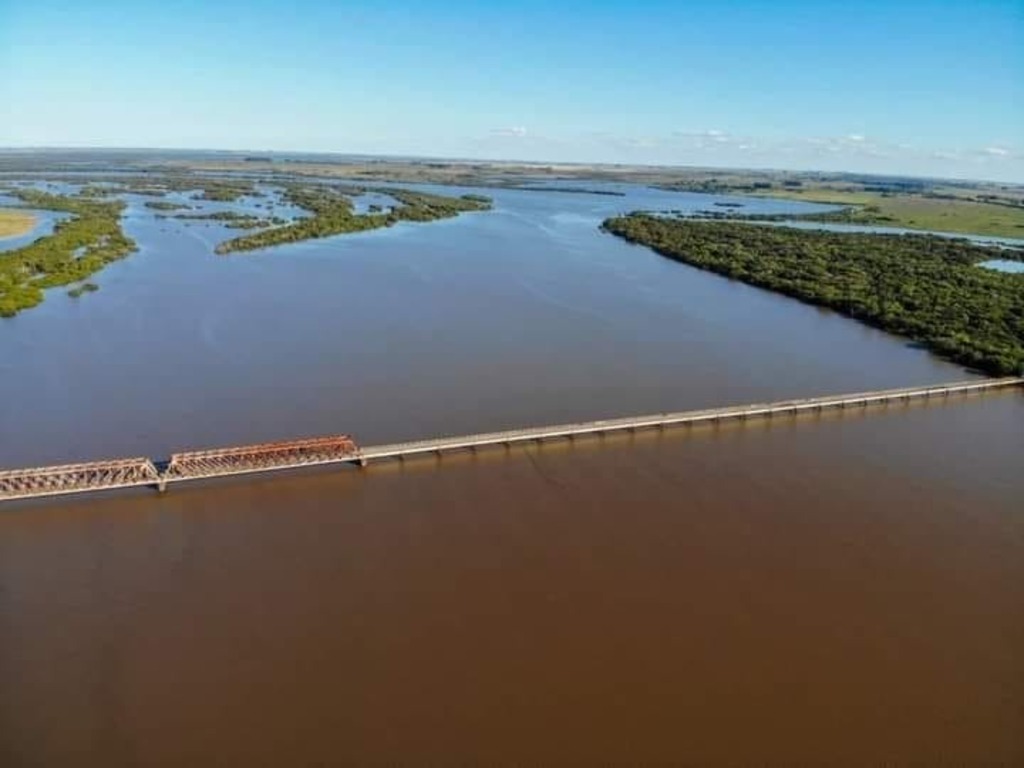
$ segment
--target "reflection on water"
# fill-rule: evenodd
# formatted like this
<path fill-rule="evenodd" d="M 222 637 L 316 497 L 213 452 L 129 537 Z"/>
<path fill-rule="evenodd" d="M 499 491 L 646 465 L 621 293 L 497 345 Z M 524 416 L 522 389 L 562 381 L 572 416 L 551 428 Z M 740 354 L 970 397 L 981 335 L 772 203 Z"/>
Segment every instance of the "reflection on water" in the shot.
<path fill-rule="evenodd" d="M 177 488 L 0 508 L 0 765 L 297 765 L 380 762 L 606 762 L 1020 764 L 1024 759 L 1024 517 L 1021 513 L 1024 398 L 1019 391 L 849 413 L 627 435 Z M 210 252 L 229 229 L 155 219 L 133 202 L 125 225 L 142 250 L 100 274 L 101 291 L 75 304 L 58 295 L 0 327 L 0 466 L 106 455 L 163 455 L 171 449 L 349 430 L 365 442 L 966 378 L 966 372 L 834 315 L 682 266 L 600 234 L 595 225 L 611 211 L 653 206 L 642 189 L 633 198 L 498 191 L 496 212 L 225 259 Z M 677 195 L 667 207 L 707 207 L 706 197 Z"/>

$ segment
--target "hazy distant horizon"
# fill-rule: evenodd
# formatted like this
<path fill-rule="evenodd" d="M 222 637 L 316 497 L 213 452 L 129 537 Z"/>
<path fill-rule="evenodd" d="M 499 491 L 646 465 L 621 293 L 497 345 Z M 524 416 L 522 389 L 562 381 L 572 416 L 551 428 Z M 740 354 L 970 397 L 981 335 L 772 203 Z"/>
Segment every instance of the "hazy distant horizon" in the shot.
<path fill-rule="evenodd" d="M 545 167 L 554 166 L 609 168 L 627 168 L 677 170 L 810 174 L 862 176 L 884 178 L 905 178 L 938 181 L 972 182 L 1024 186 L 1024 180 L 987 178 L 980 176 L 946 176 L 841 168 L 721 165 L 707 165 L 676 163 L 659 163 L 542 159 L 484 156 L 454 156 L 419 154 L 373 153 L 323 150 L 230 148 L 216 147 L 172 147 L 71 145 L 55 146 L 0 146 L 0 154 L 57 153 L 61 152 L 136 153 L 165 153 L 255 156 L 272 156 L 276 158 L 301 158 L 310 162 L 325 160 L 418 162 L 479 163 Z"/>

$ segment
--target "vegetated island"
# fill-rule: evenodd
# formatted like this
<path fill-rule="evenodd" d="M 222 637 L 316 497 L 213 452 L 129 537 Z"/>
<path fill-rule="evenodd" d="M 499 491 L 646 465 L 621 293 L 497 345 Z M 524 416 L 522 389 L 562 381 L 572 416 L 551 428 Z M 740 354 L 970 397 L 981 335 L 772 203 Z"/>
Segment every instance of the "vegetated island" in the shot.
<path fill-rule="evenodd" d="M 663 218 L 642 213 L 607 219 L 601 228 L 634 243 L 645 245 L 669 258 L 830 309 L 873 326 L 907 337 L 956 362 L 995 375 L 1024 375 L 1024 274 L 999 272 L 978 267 L 979 262 L 995 259 L 1024 260 L 1024 252 L 978 245 L 963 240 L 924 235 L 833 232 L 744 223 Z"/>
<path fill-rule="evenodd" d="M 205 221 L 216 222 L 228 227 L 243 229 L 253 229 L 284 225 L 288 220 L 278 217 L 271 217 L 267 218 L 245 213 L 241 213 L 233 211 L 219 211 L 217 212 L 189 214 L 185 213 L 172 215 L 170 218 L 187 221 Z M 166 215 L 156 214 L 161 218 L 166 218 Z"/>
<path fill-rule="evenodd" d="M 32 214 L 28 212 L 11 209 L 0 209 L 0 238 L 16 237 L 30 232 L 34 227 L 36 223 L 36 217 Z"/>
<path fill-rule="evenodd" d="M 224 202 L 234 202 L 243 197 L 262 197 L 263 193 L 259 191 L 251 180 L 214 178 L 197 174 L 177 173 L 170 174 L 145 172 L 135 175 L 110 177 L 99 183 L 94 182 L 85 185 L 80 191 L 80 195 L 88 197 L 100 197 L 118 195 L 127 193 L 144 196 L 162 197 L 169 192 L 190 192 L 193 200 Z M 190 206 L 167 201 L 146 202 L 146 207 L 158 210 L 171 210 Z M 54 180 L 75 182 L 81 179 L 56 175 Z"/>
<path fill-rule="evenodd" d="M 44 289 L 71 284 L 83 280 L 113 261 L 123 258 L 135 250 L 136 244 L 122 232 L 119 216 L 125 204 L 119 201 L 105 201 L 77 196 L 52 194 L 29 188 L 20 188 L 11 192 L 30 207 L 72 213 L 71 218 L 56 223 L 53 233 L 20 248 L 0 252 L 0 317 L 11 317 L 42 302 Z"/>
<path fill-rule="evenodd" d="M 289 202 L 309 212 L 310 216 L 285 225 L 266 229 L 222 242 L 215 249 L 218 254 L 248 251 L 288 243 L 391 226 L 401 221 L 424 222 L 453 217 L 465 212 L 489 210 L 492 204 L 490 198 L 478 195 L 464 195 L 460 197 L 449 197 L 401 189 L 385 189 L 375 190 L 388 195 L 400 203 L 388 212 L 355 213 L 350 189 L 337 189 L 323 185 L 300 185 L 292 184 L 285 187 L 283 197 Z"/>
<path fill-rule="evenodd" d="M 179 210 L 190 209 L 191 206 L 171 201 L 158 200 L 156 201 L 147 201 L 143 204 L 146 208 L 158 211 L 175 211 Z"/>

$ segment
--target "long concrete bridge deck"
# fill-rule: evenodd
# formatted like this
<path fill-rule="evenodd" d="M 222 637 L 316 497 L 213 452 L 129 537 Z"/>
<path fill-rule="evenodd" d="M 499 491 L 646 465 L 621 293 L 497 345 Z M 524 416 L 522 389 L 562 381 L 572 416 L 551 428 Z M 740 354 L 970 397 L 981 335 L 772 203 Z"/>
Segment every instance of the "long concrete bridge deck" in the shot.
<path fill-rule="evenodd" d="M 648 428 L 654 428 L 801 413 L 801 412 L 852 407 L 987 391 L 1024 385 L 1024 378 L 1009 378 L 921 387 L 896 389 L 745 405 L 582 422 L 405 442 L 366 447 L 359 452 L 363 462 L 387 458 L 395 458 L 424 453 L 437 453 L 495 445 L 508 445 L 517 443 Z"/>
<path fill-rule="evenodd" d="M 505 445 L 612 432 L 791 415 L 808 412 L 859 407 L 991 391 L 1024 386 L 1023 376 L 788 400 L 774 402 L 599 420 L 360 447 L 347 435 L 173 454 L 168 462 L 155 462 L 146 458 L 128 459 L 0 471 L 0 501 L 149 485 L 164 491 L 169 483 L 297 468 L 306 466 L 347 463 L 364 466 L 371 461 L 500 445 Z"/>

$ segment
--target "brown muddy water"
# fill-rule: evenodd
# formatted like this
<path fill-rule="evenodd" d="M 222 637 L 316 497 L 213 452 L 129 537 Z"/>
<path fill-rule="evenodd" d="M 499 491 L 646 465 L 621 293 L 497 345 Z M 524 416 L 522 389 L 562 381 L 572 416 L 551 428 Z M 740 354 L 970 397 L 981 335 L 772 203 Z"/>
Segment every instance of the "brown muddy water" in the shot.
<path fill-rule="evenodd" d="M 397 763 L 1023 764 L 1024 751 L 1024 395 L 1020 391 L 839 414 L 617 436 L 175 488 L 162 498 L 146 491 L 0 506 L 0 765 L 311 765 Z M 135 454 L 160 456 L 173 449 L 346 431 L 366 442 L 962 379 L 969 375 L 897 340 L 812 308 L 679 265 L 597 233 L 601 216 L 635 207 L 706 207 L 707 198 L 629 190 L 629 198 L 501 191 L 494 214 L 218 260 L 208 252 L 224 230 L 157 220 L 133 203 L 127 225 L 144 250 L 98 276 L 102 290 L 75 303 L 59 294 L 0 328 L 0 466 Z"/>

